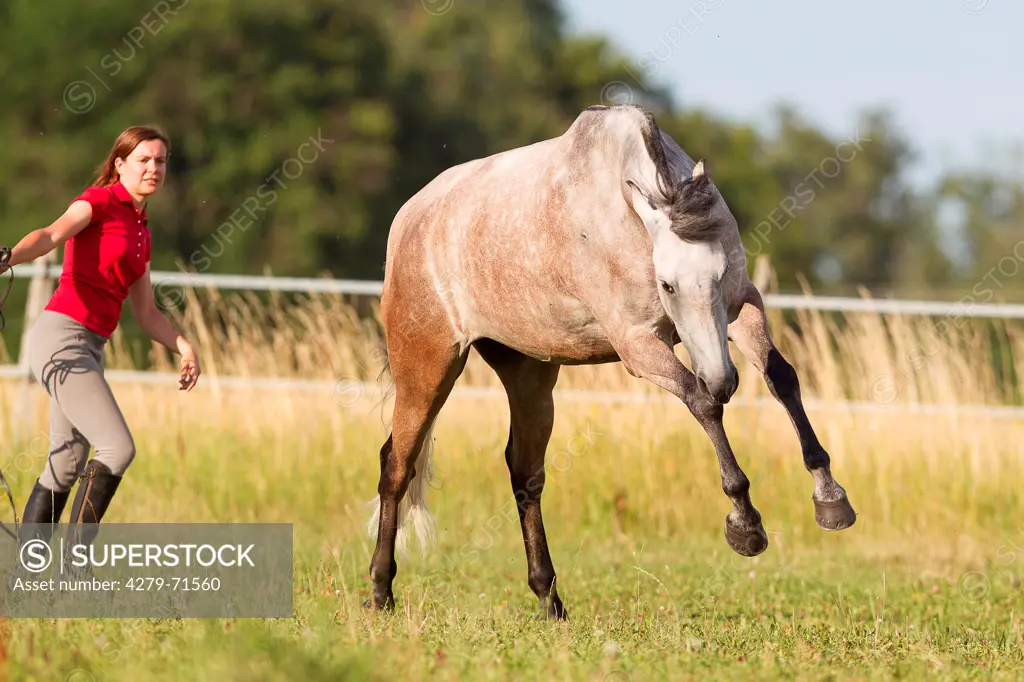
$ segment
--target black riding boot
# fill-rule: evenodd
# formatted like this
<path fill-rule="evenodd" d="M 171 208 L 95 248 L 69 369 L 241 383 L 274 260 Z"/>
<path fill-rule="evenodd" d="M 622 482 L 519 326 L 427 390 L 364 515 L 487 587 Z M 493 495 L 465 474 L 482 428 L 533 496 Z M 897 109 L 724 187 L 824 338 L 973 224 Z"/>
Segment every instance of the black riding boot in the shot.
<path fill-rule="evenodd" d="M 99 523 L 108 508 L 109 504 L 123 477 L 113 475 L 108 467 L 103 463 L 93 459 L 86 466 L 81 477 L 81 481 L 72 508 L 70 522 L 75 524 L 88 523 Z"/>
<path fill-rule="evenodd" d="M 70 491 L 61 492 L 48 490 L 37 479 L 29 495 L 18 530 L 18 540 L 21 545 L 37 539 L 47 543 L 51 541 L 54 527 L 59 524 L 62 513 L 70 496 Z M 37 580 L 42 576 L 28 572 L 23 563 L 17 562 L 13 571 L 5 577 L 8 589 L 13 589 L 18 580 Z M 34 525 L 27 529 L 26 524 Z"/>
<path fill-rule="evenodd" d="M 89 544 L 99 530 L 94 527 L 87 531 L 81 524 L 98 524 L 104 515 L 123 477 L 113 475 L 106 465 L 93 459 L 86 466 L 81 478 L 71 512 L 70 523 L 74 525 L 74 535 L 79 543 Z"/>
<path fill-rule="evenodd" d="M 22 526 L 19 540 L 23 543 L 30 539 L 39 538 L 48 541 L 52 535 L 52 526 L 60 523 L 62 513 L 70 496 L 70 491 L 61 492 L 48 490 L 37 480 L 27 500 L 21 521 Z M 24 528 L 24 524 L 47 524 L 51 526 L 44 530 L 42 527 L 36 528 L 31 533 Z"/>

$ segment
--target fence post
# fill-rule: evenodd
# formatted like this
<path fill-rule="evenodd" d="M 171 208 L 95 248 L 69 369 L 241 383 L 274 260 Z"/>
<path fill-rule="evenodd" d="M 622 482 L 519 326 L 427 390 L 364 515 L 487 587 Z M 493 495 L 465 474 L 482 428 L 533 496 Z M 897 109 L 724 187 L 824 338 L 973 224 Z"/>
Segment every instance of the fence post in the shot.
<path fill-rule="evenodd" d="M 767 293 L 768 288 L 771 284 L 771 277 L 772 271 L 770 257 L 766 254 L 760 254 L 755 259 L 752 282 L 761 293 Z"/>
<path fill-rule="evenodd" d="M 45 307 L 53 291 L 54 283 L 48 272 L 51 264 L 56 261 L 56 249 L 36 259 L 32 265 L 32 273 L 26 303 L 23 328 L 18 358 L 19 376 L 18 403 L 21 413 L 15 420 L 15 439 L 17 440 L 22 434 L 23 429 L 29 428 L 34 421 L 36 400 L 33 394 L 33 379 L 29 363 L 29 337 L 34 323 Z"/>

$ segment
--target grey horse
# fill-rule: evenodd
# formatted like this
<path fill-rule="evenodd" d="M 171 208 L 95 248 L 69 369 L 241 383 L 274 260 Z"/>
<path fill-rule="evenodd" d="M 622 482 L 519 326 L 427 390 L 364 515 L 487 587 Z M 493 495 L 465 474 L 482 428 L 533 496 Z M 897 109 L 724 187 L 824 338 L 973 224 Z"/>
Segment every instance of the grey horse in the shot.
<path fill-rule="evenodd" d="M 761 294 L 747 277 L 746 260 L 736 221 L 702 161 L 695 163 L 643 107 L 594 106 L 584 110 L 561 136 L 448 168 L 412 197 L 396 214 L 388 239 L 381 309 L 394 402 L 391 431 L 380 451 L 380 475 L 375 510 L 367 528 L 377 541 L 371 564 L 372 596 L 366 607 L 392 609 L 396 542 L 403 547 L 409 526 L 427 543 L 434 532 L 423 494 L 429 474 L 434 422 L 474 347 L 501 380 L 509 401 L 511 421 L 505 455 L 523 533 L 530 585 L 546 617 L 565 618 L 541 515 L 545 452 L 555 418 L 552 394 L 561 366 L 621 361 L 631 376 L 647 380 L 680 398 L 705 431 L 718 452 L 723 490 L 734 506 L 725 519 L 725 541 L 741 556 L 756 556 L 769 542 L 749 494 L 750 482 L 737 463 L 722 425 L 723 408 L 738 387 L 738 374 L 727 349 L 730 339 L 762 374 L 773 396 L 784 406 L 799 437 L 805 466 L 813 476 L 816 524 L 827 530 L 853 526 L 856 516 L 804 411 L 797 373 L 775 347 L 768 333 Z M 676 357 L 673 349 L 681 341 L 690 356 L 693 372 Z"/>

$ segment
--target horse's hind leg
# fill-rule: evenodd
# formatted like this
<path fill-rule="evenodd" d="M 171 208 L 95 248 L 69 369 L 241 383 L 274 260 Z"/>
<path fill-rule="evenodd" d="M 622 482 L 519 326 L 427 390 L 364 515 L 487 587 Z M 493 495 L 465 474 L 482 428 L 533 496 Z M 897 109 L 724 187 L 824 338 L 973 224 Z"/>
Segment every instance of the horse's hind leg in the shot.
<path fill-rule="evenodd" d="M 483 358 L 497 373 L 508 395 L 511 418 L 509 438 L 505 451 L 513 492 L 516 499 L 528 566 L 528 584 L 539 600 L 543 617 L 565 619 L 567 615 L 556 589 L 556 575 L 549 551 L 541 514 L 541 497 L 545 482 L 545 452 L 553 428 L 554 408 L 552 392 L 561 366 L 536 360 L 491 340 L 481 340 L 474 345 Z"/>
<path fill-rule="evenodd" d="M 378 609 L 394 609 L 392 586 L 397 570 L 395 547 L 400 523 L 399 512 L 403 497 L 409 492 L 413 519 L 418 525 L 425 522 L 426 509 L 422 506 L 425 479 L 417 473 L 425 474 L 429 449 L 428 439 L 436 417 L 466 364 L 467 352 L 461 352 L 456 345 L 443 343 L 436 337 L 425 336 L 415 344 L 396 344 L 390 350 L 389 362 L 395 385 L 395 403 L 391 434 L 380 451 L 379 507 L 376 546 L 370 565 L 370 575 L 373 585 L 372 603 L 365 604 Z"/>
<path fill-rule="evenodd" d="M 812 498 L 815 508 L 815 523 L 827 530 L 840 530 L 852 526 L 857 517 L 843 489 L 834 479 L 830 471 L 830 457 L 819 442 L 802 405 L 798 376 L 793 368 L 777 350 L 768 333 L 762 299 L 757 289 L 750 285 L 743 305 L 737 318 L 729 327 L 730 336 L 741 351 L 762 374 L 772 394 L 785 408 L 799 436 L 805 466 L 814 478 L 815 488 Z"/>

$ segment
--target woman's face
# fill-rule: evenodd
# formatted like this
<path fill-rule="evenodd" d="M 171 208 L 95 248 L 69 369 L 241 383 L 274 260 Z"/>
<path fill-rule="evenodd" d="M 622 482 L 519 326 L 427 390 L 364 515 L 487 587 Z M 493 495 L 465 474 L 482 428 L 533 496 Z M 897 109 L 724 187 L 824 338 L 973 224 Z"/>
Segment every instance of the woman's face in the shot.
<path fill-rule="evenodd" d="M 147 196 L 156 192 L 162 185 L 166 174 L 167 152 L 164 143 L 160 140 L 150 140 L 139 143 L 131 153 L 124 159 L 116 159 L 115 164 L 120 176 L 121 182 L 129 192 L 135 195 Z"/>

